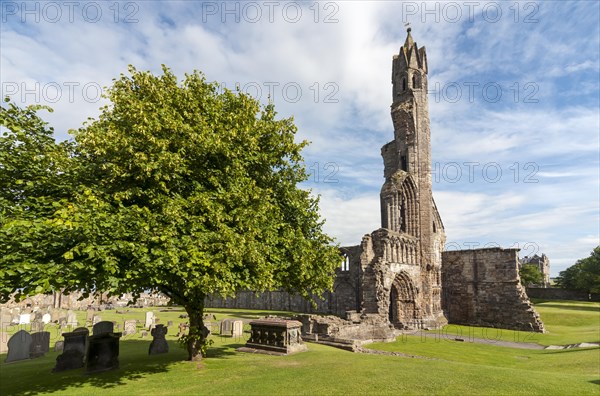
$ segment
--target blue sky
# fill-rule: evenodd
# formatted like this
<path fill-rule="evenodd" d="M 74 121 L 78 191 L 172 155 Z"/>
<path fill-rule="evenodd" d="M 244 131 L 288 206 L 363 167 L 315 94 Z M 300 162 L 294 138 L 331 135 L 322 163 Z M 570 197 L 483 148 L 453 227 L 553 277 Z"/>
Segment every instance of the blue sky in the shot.
<path fill-rule="evenodd" d="M 180 76 L 195 69 L 230 89 L 237 85 L 266 104 L 270 95 L 281 117 L 293 116 L 299 128 L 298 138 L 313 142 L 305 151 L 306 164 L 312 174 L 307 186 L 321 196 L 321 208 L 326 230 L 342 244 L 359 244 L 361 237 L 379 227 L 379 190 L 384 180 L 380 147 L 394 137 L 389 108 L 391 101 L 391 59 L 405 40 L 407 22 L 418 45 L 427 47 L 433 166 L 434 196 L 445 226 L 449 249 L 491 246 L 521 247 L 521 256 L 545 252 L 550 258 L 553 277 L 599 244 L 600 181 L 599 98 L 600 3 L 596 1 L 487 2 L 473 1 L 427 2 L 418 1 L 264 2 L 131 1 L 127 2 L 1 2 L 0 72 L 2 96 L 9 95 L 19 104 L 43 103 L 56 109 L 45 117 L 55 129 L 57 139 L 67 139 L 69 128 L 77 128 L 89 117 L 95 117 L 104 101 L 98 97 L 101 90 L 130 65 L 158 73 L 164 63 Z"/>

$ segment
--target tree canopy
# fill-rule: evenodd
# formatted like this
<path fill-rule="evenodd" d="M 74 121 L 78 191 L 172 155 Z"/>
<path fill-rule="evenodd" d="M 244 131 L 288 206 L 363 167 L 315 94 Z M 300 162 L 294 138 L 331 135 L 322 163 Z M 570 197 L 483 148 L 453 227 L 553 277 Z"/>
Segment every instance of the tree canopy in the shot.
<path fill-rule="evenodd" d="M 55 144 L 33 109 L 20 110 L 12 105 L 3 111 L 2 124 L 8 129 L 1 142 L 3 153 L 0 169 L 29 169 L 30 157 L 43 158 L 32 171 L 31 182 L 44 191 L 34 192 L 2 185 L 2 199 L 11 203 L 2 213 L 0 252 L 0 290 L 4 299 L 12 292 L 35 293 L 56 289 L 138 294 L 147 290 L 160 291 L 185 308 L 190 317 L 189 358 L 198 359 L 205 340 L 202 319 L 205 296 L 212 293 L 231 295 L 242 288 L 257 291 L 280 288 L 309 298 L 331 288 L 334 270 L 342 260 L 337 248 L 323 231 L 316 198 L 297 185 L 307 178 L 300 150 L 308 143 L 294 141 L 296 129 L 292 119 L 277 119 L 273 104 L 263 106 L 247 95 L 220 89 L 217 84 L 207 82 L 201 72 L 187 73 L 181 83 L 166 66 L 160 76 L 130 68 L 129 75 L 121 75 L 106 92 L 111 104 L 102 108 L 98 119 L 91 120 L 73 134 L 74 144 Z M 41 143 L 26 148 L 23 142 L 36 136 Z M 43 208 L 21 203 L 30 199 L 43 202 Z M 23 180 L 19 185 L 29 186 L 29 180 L 18 174 L 9 180 Z"/>
<path fill-rule="evenodd" d="M 543 276 L 539 269 L 537 265 L 533 264 L 525 264 L 519 269 L 519 273 L 521 280 L 522 285 L 538 285 L 543 283 Z"/>
<path fill-rule="evenodd" d="M 591 253 L 589 257 L 578 260 L 575 264 L 565 270 L 560 272 L 556 282 L 559 287 L 566 289 L 583 291 L 589 293 L 600 293 L 600 246 L 597 246 Z"/>

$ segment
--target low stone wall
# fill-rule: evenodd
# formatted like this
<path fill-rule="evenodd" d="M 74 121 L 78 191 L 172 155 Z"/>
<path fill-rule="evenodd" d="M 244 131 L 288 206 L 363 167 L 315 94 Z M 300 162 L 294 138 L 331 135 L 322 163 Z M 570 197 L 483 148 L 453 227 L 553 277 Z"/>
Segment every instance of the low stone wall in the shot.
<path fill-rule="evenodd" d="M 442 252 L 442 284 L 444 285 L 442 297 L 442 305 L 449 323 L 501 328 L 518 330 L 543 332 L 544 328 L 539 316 L 531 304 L 524 288 L 521 284 L 518 272 L 518 249 L 487 248 L 489 249 L 479 249 Z"/>
<path fill-rule="evenodd" d="M 554 300 L 566 300 L 587 301 L 591 301 L 600 302 L 600 294 L 591 294 L 580 291 L 563 289 L 557 288 L 545 288 L 527 287 L 527 294 L 530 298 Z"/>

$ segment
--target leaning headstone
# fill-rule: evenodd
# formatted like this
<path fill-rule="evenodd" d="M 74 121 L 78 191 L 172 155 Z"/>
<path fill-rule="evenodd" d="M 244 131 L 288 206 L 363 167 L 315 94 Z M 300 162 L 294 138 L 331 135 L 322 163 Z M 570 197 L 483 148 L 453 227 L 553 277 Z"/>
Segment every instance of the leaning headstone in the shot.
<path fill-rule="evenodd" d="M 54 351 L 57 352 L 62 352 L 64 349 L 64 341 L 56 341 L 54 348 Z"/>
<path fill-rule="evenodd" d="M 114 323 L 110 321 L 100 321 L 93 326 L 93 334 L 94 336 L 103 334 L 108 333 L 112 333 L 114 329 Z"/>
<path fill-rule="evenodd" d="M 39 357 L 44 356 L 44 354 L 49 352 L 50 348 L 50 332 L 42 331 L 43 332 L 38 332 L 31 334 L 32 342 L 30 348 L 30 358 L 35 358 Z"/>
<path fill-rule="evenodd" d="M 42 315 L 42 322 L 45 324 L 47 324 L 51 322 L 52 320 L 51 314 L 47 313 Z"/>
<path fill-rule="evenodd" d="M 100 316 L 94 315 L 93 319 L 92 320 L 92 325 L 96 325 L 96 324 L 101 322 L 102 320 Z"/>
<path fill-rule="evenodd" d="M 87 328 L 79 328 L 69 333 L 63 333 L 64 341 L 63 353 L 57 357 L 55 366 L 52 372 L 56 372 L 80 368 L 84 366 L 84 358 L 86 351 L 87 342 L 89 331 Z"/>
<path fill-rule="evenodd" d="M 124 322 L 123 331 L 124 329 L 123 334 L 124 336 L 132 334 L 136 334 L 137 330 L 137 324 L 136 320 L 127 320 Z"/>
<path fill-rule="evenodd" d="M 27 332 L 23 330 L 20 330 L 11 337 L 8 341 L 8 353 L 7 357 L 5 361 L 7 363 L 20 360 L 29 359 L 30 355 L 30 349 L 32 341 L 31 335 Z"/>
<path fill-rule="evenodd" d="M 232 324 L 232 336 L 235 337 L 242 337 L 243 335 L 243 321 L 239 320 L 235 320 Z"/>
<path fill-rule="evenodd" d="M 153 338 L 149 348 L 149 354 L 156 354 L 167 353 L 169 350 L 168 344 L 165 338 L 168 331 L 168 328 L 161 324 L 157 324 L 151 331 Z"/>
<path fill-rule="evenodd" d="M 78 323 L 76 315 L 73 311 L 69 310 L 67 314 L 67 326 L 76 327 L 78 326 Z"/>
<path fill-rule="evenodd" d="M 148 311 L 145 315 L 145 325 L 144 327 L 149 330 L 154 324 L 154 314 L 152 311 Z"/>
<path fill-rule="evenodd" d="M 89 337 L 88 342 L 88 348 L 86 358 L 86 372 L 90 373 L 94 373 L 119 368 L 119 363 L 118 357 L 119 355 L 119 340 L 122 334 L 123 333 L 117 333 L 109 332 L 107 333 L 103 333 Z M 109 322 L 112 328 L 112 322 Z"/>
<path fill-rule="evenodd" d="M 18 325 L 19 324 L 30 324 L 31 320 L 31 314 L 27 313 L 23 314 L 20 314 L 19 321 Z"/>

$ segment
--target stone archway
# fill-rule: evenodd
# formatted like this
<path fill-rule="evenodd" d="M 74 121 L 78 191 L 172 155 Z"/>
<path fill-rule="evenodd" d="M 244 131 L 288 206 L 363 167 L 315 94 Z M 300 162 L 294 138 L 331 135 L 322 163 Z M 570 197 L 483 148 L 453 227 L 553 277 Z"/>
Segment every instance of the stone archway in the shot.
<path fill-rule="evenodd" d="M 401 272 L 395 277 L 390 290 L 390 303 L 388 315 L 390 323 L 399 329 L 410 329 L 415 328 L 417 316 L 417 307 L 416 303 L 417 291 L 412 281 L 406 272 Z"/>

